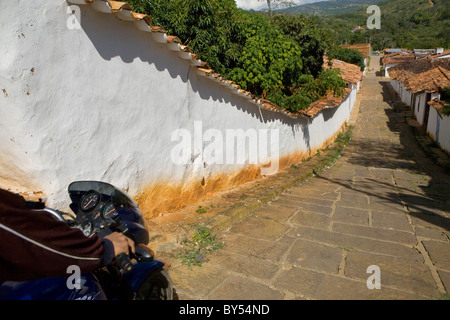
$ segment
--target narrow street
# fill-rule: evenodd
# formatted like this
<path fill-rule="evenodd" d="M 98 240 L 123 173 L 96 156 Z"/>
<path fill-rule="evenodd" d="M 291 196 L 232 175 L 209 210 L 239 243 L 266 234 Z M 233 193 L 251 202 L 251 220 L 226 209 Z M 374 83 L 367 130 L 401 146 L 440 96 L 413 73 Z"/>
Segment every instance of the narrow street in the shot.
<path fill-rule="evenodd" d="M 246 217 L 235 222 L 217 236 L 225 244 L 223 248 L 211 254 L 203 266 L 190 268 L 171 258 L 169 271 L 180 299 L 289 299 L 439 299 L 450 292 L 450 176 L 426 157 L 417 144 L 411 129 L 405 120 L 405 112 L 394 108 L 395 94 L 386 78 L 381 77 L 375 72 L 369 72 L 364 79 L 356 106 L 354 121 L 355 126 L 352 140 L 334 166 L 299 186 L 289 189 L 267 204 L 253 211 Z M 378 57 L 373 56 L 371 68 L 379 70 Z M 375 288 L 369 289 L 368 277 Z"/>

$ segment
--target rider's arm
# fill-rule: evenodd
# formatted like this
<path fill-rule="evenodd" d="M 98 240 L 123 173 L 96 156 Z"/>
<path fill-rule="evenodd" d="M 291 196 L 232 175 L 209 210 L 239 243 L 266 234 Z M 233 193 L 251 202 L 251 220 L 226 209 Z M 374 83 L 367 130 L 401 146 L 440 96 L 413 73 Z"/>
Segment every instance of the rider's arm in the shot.
<path fill-rule="evenodd" d="M 0 280 L 14 280 L 19 281 L 48 276 L 61 276 L 68 275 L 67 268 L 72 265 L 78 266 L 82 273 L 91 271 L 102 265 L 110 262 L 114 256 L 114 245 L 110 240 L 106 240 L 94 235 L 87 237 L 78 229 L 67 226 L 64 222 L 56 221 L 51 215 L 44 211 L 36 211 L 25 208 L 23 198 L 14 194 L 0 189 Z"/>

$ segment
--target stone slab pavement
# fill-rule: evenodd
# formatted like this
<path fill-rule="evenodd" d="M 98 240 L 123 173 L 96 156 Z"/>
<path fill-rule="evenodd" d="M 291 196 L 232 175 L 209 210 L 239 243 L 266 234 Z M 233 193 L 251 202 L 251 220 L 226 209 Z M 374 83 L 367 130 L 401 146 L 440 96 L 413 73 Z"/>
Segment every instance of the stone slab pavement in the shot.
<path fill-rule="evenodd" d="M 272 201 L 256 209 L 217 235 L 225 244 L 222 249 L 211 254 L 202 266 L 189 268 L 175 259 L 170 259 L 170 273 L 179 299 L 257 300 L 328 299 L 438 299 L 449 296 L 450 287 L 450 176 L 426 157 L 418 146 L 406 120 L 405 112 L 392 107 L 397 98 L 386 79 L 369 72 L 364 79 L 352 120 L 355 125 L 352 141 L 332 168 L 297 186 L 285 191 Z"/>

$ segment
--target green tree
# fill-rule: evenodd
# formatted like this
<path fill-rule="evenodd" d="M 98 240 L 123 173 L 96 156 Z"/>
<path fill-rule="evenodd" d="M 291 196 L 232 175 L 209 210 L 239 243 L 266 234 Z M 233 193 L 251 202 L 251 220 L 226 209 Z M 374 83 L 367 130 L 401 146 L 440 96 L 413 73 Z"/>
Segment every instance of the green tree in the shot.
<path fill-rule="evenodd" d="M 339 47 L 336 46 L 331 48 L 327 51 L 328 58 L 331 60 L 332 59 L 336 59 L 353 64 L 360 66 L 361 70 L 364 70 L 365 66 L 364 62 L 364 58 L 361 53 L 357 51 L 352 49 Z"/>
<path fill-rule="evenodd" d="M 224 73 L 226 69 L 234 66 L 235 59 L 240 49 L 240 32 L 241 23 L 239 14 L 239 10 L 233 0 L 144 0 L 131 0 L 130 2 L 136 10 L 150 15 L 154 24 L 165 28 L 169 34 L 175 35 L 180 38 L 183 44 L 188 45 L 192 51 L 199 55 L 203 61 L 207 61 L 211 66 L 215 70 L 219 73 Z"/>
<path fill-rule="evenodd" d="M 303 73 L 310 74 L 316 77 L 322 69 L 323 61 L 323 56 L 325 52 L 326 42 L 326 36 L 324 32 L 318 28 L 314 17 L 308 17 L 303 15 L 289 16 L 282 14 L 277 14 L 271 20 L 272 24 L 281 29 L 283 33 L 299 44 L 302 51 L 303 67 Z"/>
<path fill-rule="evenodd" d="M 214 70 L 257 96 L 264 97 L 279 105 L 293 111 L 305 108 L 330 90 L 337 94 L 342 94 L 345 83 L 335 71 L 322 70 L 324 45 L 320 33 L 310 19 L 294 19 L 285 21 L 275 17 L 275 23 L 271 23 L 267 17 L 238 9 L 234 0 L 132 0 L 131 2 L 138 10 L 151 16 L 154 24 L 164 27 L 169 34 L 175 35 L 204 61 L 208 62 Z"/>
<path fill-rule="evenodd" d="M 296 87 L 289 90 L 289 92 L 280 88 L 271 92 L 268 98 L 276 104 L 285 108 L 290 111 L 295 112 L 299 110 L 308 108 L 310 104 L 329 93 L 333 93 L 334 96 L 342 98 L 345 92 L 346 84 L 340 75 L 340 69 L 322 69 L 317 78 L 315 78 L 311 75 L 302 75 Z"/>
<path fill-rule="evenodd" d="M 279 87 L 289 86 L 293 86 L 297 83 L 302 71 L 301 47 L 298 44 L 284 36 L 281 31 L 272 27 L 267 19 L 261 16 L 242 12 L 247 23 L 243 31 L 245 36 L 244 43 L 241 54 L 239 55 L 237 66 L 226 73 L 229 78 L 238 83 L 244 88 L 258 95 L 266 96 L 267 93 Z"/>
<path fill-rule="evenodd" d="M 435 0 L 431 1 L 427 0 L 391 0 L 378 3 L 381 9 L 382 28 L 379 30 L 375 29 L 371 30 L 367 29 L 353 33 L 349 31 L 358 26 L 365 26 L 368 16 L 366 11 L 366 7 L 356 12 L 330 17 L 318 17 L 318 23 L 321 29 L 325 30 L 334 40 L 335 44 L 341 44 L 341 40 L 350 43 L 358 43 L 370 41 L 374 50 L 380 50 L 391 47 L 402 47 L 411 49 L 418 48 L 434 48 L 439 47 L 450 48 L 450 9 L 448 0 Z"/>

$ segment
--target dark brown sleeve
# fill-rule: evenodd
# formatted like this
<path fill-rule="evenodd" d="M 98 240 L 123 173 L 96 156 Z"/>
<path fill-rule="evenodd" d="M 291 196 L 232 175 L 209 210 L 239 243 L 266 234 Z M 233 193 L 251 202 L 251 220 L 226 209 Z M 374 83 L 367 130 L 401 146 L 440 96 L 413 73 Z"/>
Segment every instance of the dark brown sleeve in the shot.
<path fill-rule="evenodd" d="M 80 267 L 82 273 L 89 272 L 100 266 L 102 253 L 104 249 L 101 238 L 96 235 L 86 237 L 79 229 L 71 228 L 63 222 L 57 221 L 48 213 L 44 211 L 37 211 L 26 209 L 23 202 L 16 195 L 0 189 L 0 280 L 20 281 L 49 276 L 68 276 L 67 268 L 72 265 L 76 265 Z"/>

